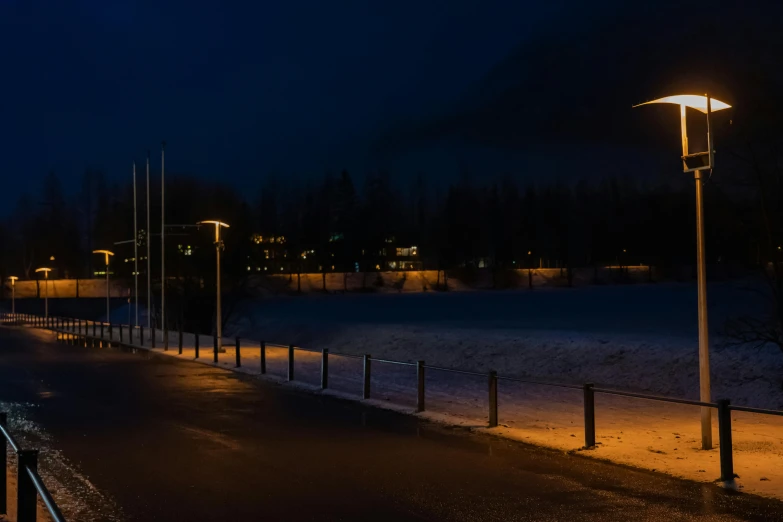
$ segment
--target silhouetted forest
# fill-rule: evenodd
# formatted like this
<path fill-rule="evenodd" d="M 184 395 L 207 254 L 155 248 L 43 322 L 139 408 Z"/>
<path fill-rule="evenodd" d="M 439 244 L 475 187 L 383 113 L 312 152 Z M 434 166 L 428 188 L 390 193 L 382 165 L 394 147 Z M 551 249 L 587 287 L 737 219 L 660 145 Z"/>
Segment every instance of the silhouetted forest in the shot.
<path fill-rule="evenodd" d="M 223 272 L 227 278 L 240 278 L 247 272 L 373 271 L 406 268 L 452 269 L 460 267 L 519 268 L 650 264 L 661 272 L 694 264 L 694 182 L 686 175 L 670 184 L 645 185 L 631 178 L 611 178 L 590 182 L 521 185 L 509 176 L 493 182 L 467 176 L 441 190 L 430 185 L 424 175 L 404 184 L 395 182 L 388 172 L 371 173 L 357 183 L 347 171 L 311 182 L 268 177 L 256 195 L 241 194 L 226 184 L 190 176 L 169 176 L 166 183 L 167 261 L 169 277 L 203 276 L 214 270 L 213 231 L 172 225 L 192 225 L 203 219 L 221 219 L 232 226 L 224 232 Z M 132 183 L 110 183 L 102 171 L 86 170 L 79 192 L 67 197 L 55 172 L 46 176 L 38 193 L 21 195 L 12 214 L 0 227 L 2 276 L 30 277 L 37 266 L 51 266 L 54 277 L 84 278 L 103 268 L 101 258 L 89 252 L 99 248 L 117 249 L 114 274 L 131 275 L 133 226 Z M 766 211 L 775 230 L 767 230 L 756 186 L 707 182 L 705 190 L 708 263 L 750 267 L 772 260 L 779 249 L 780 199 L 769 189 Z M 156 174 L 151 181 L 152 275 L 159 276 L 160 179 Z M 137 180 L 139 269 L 146 273 L 146 190 L 143 172 Z"/>

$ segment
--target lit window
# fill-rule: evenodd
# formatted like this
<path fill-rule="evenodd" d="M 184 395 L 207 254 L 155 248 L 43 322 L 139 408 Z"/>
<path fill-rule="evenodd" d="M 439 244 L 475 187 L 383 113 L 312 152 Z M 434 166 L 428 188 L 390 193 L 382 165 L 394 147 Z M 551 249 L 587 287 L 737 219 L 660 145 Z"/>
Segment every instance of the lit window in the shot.
<path fill-rule="evenodd" d="M 412 246 L 410 250 L 410 255 L 412 256 L 416 256 L 418 255 L 417 246 Z"/>

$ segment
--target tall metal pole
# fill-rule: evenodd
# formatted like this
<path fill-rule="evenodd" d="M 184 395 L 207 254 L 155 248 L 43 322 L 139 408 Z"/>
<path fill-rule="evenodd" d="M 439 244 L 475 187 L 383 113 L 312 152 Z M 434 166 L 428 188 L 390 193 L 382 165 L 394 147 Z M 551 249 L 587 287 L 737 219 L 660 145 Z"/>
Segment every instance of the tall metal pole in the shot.
<path fill-rule="evenodd" d="M 222 323 L 221 300 L 221 282 L 220 253 L 220 231 L 221 227 L 219 223 L 215 223 L 216 233 L 216 268 L 217 272 L 216 295 L 216 327 L 218 343 L 218 349 L 220 349 L 222 345 Z"/>
<path fill-rule="evenodd" d="M 103 254 L 105 255 L 106 273 L 106 321 L 111 323 L 110 316 L 110 283 L 109 279 L 110 263 L 108 254 Z"/>
<path fill-rule="evenodd" d="M 711 402 L 709 350 L 706 287 L 706 268 L 704 238 L 702 183 L 702 171 L 696 170 L 694 174 L 696 189 L 697 266 L 698 318 L 699 352 L 700 398 L 701 402 Z M 702 449 L 707 450 L 712 449 L 712 438 L 711 407 L 701 407 L 701 417 Z M 688 148 L 686 114 L 686 105 L 681 105 L 681 125 L 683 156 L 688 156 Z"/>
<path fill-rule="evenodd" d="M 161 145 L 161 328 L 166 329 L 165 316 L 165 237 L 165 140 Z"/>
<path fill-rule="evenodd" d="M 151 298 L 152 294 L 151 289 L 151 275 L 150 252 L 151 248 L 150 215 L 150 178 L 149 173 L 150 161 L 149 163 L 150 155 L 148 150 L 146 165 L 146 232 L 145 236 L 147 249 L 147 261 L 146 265 L 147 269 L 147 326 L 151 336 L 152 334 L 153 336 L 151 318 L 152 311 L 151 304 Z"/>
<path fill-rule="evenodd" d="M 12 280 L 12 314 L 16 315 L 15 314 L 15 280 Z"/>
<path fill-rule="evenodd" d="M 137 221 L 137 200 L 136 177 L 136 164 L 134 160 L 133 167 L 133 218 L 134 222 L 133 226 L 134 234 L 134 286 L 135 308 L 135 317 L 134 326 L 138 326 L 138 244 Z"/>
<path fill-rule="evenodd" d="M 45 271 L 45 318 L 48 318 L 48 271 L 49 270 Z"/>

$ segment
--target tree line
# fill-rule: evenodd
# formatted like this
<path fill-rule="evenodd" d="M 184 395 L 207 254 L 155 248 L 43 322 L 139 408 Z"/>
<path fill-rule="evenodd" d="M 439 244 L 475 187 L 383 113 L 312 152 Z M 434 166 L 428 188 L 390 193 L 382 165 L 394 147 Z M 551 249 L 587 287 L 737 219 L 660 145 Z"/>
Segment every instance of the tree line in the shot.
<path fill-rule="evenodd" d="M 248 269 L 270 264 L 286 273 L 306 271 L 372 271 L 388 269 L 398 246 L 416 246 L 417 267 L 444 270 L 481 267 L 497 269 L 651 264 L 662 272 L 693 264 L 695 215 L 692 181 L 677 179 L 671 183 L 645 184 L 636 179 L 612 177 L 590 181 L 519 184 L 511 175 L 490 182 L 466 176 L 439 190 L 423 174 L 408 183 L 395 183 L 388 172 L 373 172 L 357 183 L 347 171 L 308 181 L 266 177 L 255 197 L 246 197 L 229 184 L 190 176 L 169 176 L 166 183 L 166 223 L 191 225 L 202 219 L 221 219 L 232 226 L 224 232 L 224 273 L 229 279 L 242 277 Z M 133 193 L 131 184 L 108 180 L 101 170 L 85 171 L 79 192 L 67 197 L 56 173 L 46 174 L 39 192 L 20 196 L 13 212 L 0 225 L 0 273 L 30 278 L 38 265 L 55 268 L 54 277 L 89 278 L 103 262 L 90 252 L 123 241 L 133 244 Z M 780 245 L 763 226 L 757 199 L 739 194 L 734 185 L 705 184 L 707 250 L 708 264 L 763 265 Z M 211 233 L 196 234 L 183 228 L 184 234 L 172 229 L 166 254 L 173 276 L 179 272 L 208 273 L 214 256 Z M 153 249 L 153 275 L 157 275 L 154 257 L 159 257 L 160 209 L 159 178 L 153 180 L 150 196 L 151 229 L 149 236 Z M 137 188 L 138 242 L 142 256 L 146 250 L 146 199 L 144 179 L 140 176 Z M 185 237 L 192 251 L 186 260 L 177 236 Z M 285 239 L 274 246 L 258 242 L 258 237 Z M 767 202 L 767 214 L 777 212 L 779 201 Z M 270 247 L 277 257 L 273 264 L 268 259 Z"/>

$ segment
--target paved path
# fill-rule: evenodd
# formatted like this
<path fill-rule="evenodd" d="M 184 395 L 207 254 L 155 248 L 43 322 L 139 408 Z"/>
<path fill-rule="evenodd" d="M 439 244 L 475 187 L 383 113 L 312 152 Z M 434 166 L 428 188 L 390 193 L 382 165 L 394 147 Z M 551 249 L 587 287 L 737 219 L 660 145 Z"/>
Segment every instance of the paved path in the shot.
<path fill-rule="evenodd" d="M 286 520 L 390 520 L 508 521 L 547 520 L 652 520 L 783 520 L 783 504 L 655 474 L 426 424 L 415 418 L 325 396 L 315 396 L 216 368 L 149 354 L 55 344 L 48 333 L 2 328 L 0 332 L 0 401 L 36 404 L 28 413 L 51 437 L 51 442 L 101 490 L 115 499 L 127 520 Z"/>

